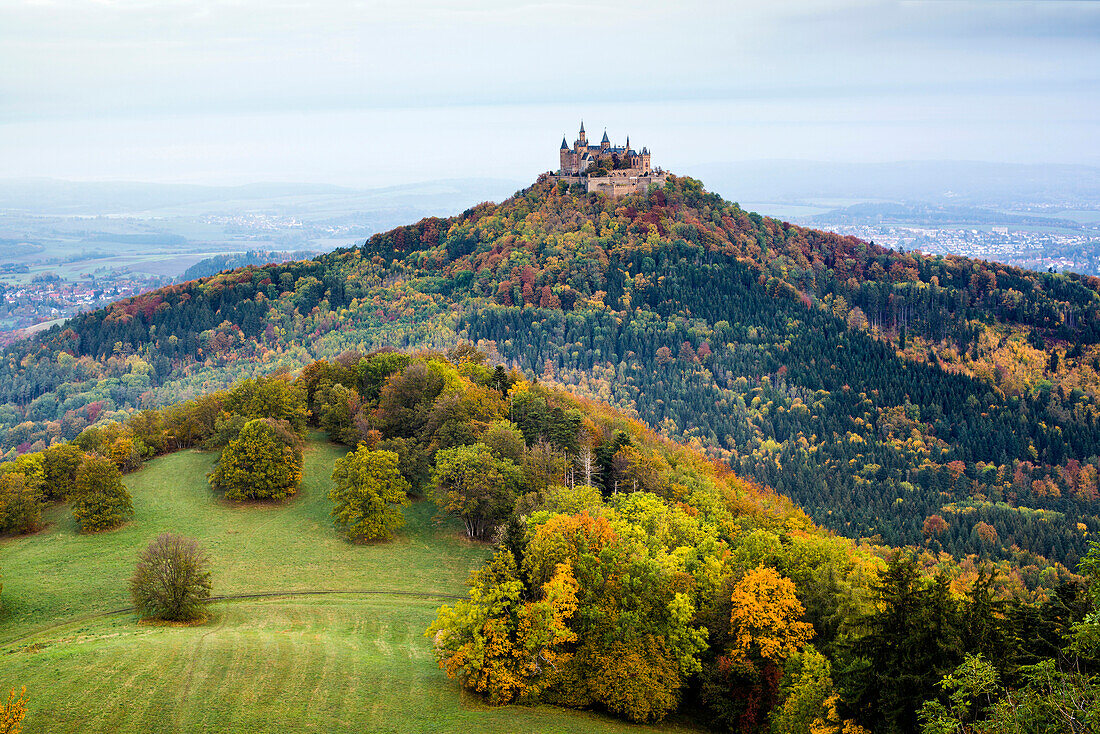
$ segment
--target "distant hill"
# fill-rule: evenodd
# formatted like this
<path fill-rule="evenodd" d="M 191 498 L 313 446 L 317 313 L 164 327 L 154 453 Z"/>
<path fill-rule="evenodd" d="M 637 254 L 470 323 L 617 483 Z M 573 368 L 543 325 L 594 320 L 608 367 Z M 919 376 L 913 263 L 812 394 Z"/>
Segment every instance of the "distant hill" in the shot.
<path fill-rule="evenodd" d="M 82 182 L 51 179 L 0 179 L 0 213 L 20 213 L 42 215 L 136 215 L 156 213 L 163 216 L 201 212 L 225 211 L 233 214 L 292 210 L 302 214 L 325 217 L 387 206 L 398 208 L 417 207 L 430 210 L 442 207 L 453 211 L 474 199 L 506 197 L 519 186 L 519 182 L 493 179 L 474 178 L 458 180 L 444 180 L 381 188 L 359 189 L 322 184 L 282 183 L 256 183 L 238 186 L 213 186 L 132 182 Z"/>
<path fill-rule="evenodd" d="M 1006 213 L 973 207 L 923 204 L 877 203 L 863 203 L 840 208 L 810 217 L 809 221 L 816 224 L 826 224 L 834 226 L 838 224 L 903 224 L 912 226 L 1001 225 L 1054 227 L 1064 229 L 1083 229 L 1079 223 L 1067 219 Z"/>
<path fill-rule="evenodd" d="M 8 349 L 0 374 L 4 447 L 12 452 L 76 434 L 90 421 L 196 394 L 242 377 L 379 345 L 449 345 L 464 339 L 479 342 L 497 358 L 631 411 L 666 435 L 682 438 L 796 500 L 816 521 L 840 533 L 1033 564 L 1034 553 L 1074 565 L 1099 527 L 1100 279 L 1034 272 L 962 258 L 891 252 L 859 240 L 786 224 L 751 213 L 708 192 L 694 179 L 674 177 L 666 188 L 614 201 L 542 180 L 498 205 L 484 203 L 450 219 L 431 218 L 372 237 L 361 247 L 339 250 L 307 262 L 248 268 L 123 301 Z"/>

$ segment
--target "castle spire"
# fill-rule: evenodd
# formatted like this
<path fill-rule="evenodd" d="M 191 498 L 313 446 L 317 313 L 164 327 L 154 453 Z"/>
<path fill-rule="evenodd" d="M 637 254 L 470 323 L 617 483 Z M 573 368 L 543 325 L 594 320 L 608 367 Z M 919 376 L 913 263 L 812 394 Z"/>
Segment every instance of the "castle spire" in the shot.
<path fill-rule="evenodd" d="M 600 141 L 603 143 L 610 143 L 609 138 L 606 129 L 605 129 L 602 140 Z"/>
<path fill-rule="evenodd" d="M 569 146 L 568 146 L 566 141 L 566 137 L 563 133 L 563 139 L 561 145 L 561 150 L 568 150 Z"/>
<path fill-rule="evenodd" d="M 584 135 L 585 131 L 583 123 L 583 118 L 581 121 L 580 127 L 580 131 L 579 131 L 582 136 Z"/>

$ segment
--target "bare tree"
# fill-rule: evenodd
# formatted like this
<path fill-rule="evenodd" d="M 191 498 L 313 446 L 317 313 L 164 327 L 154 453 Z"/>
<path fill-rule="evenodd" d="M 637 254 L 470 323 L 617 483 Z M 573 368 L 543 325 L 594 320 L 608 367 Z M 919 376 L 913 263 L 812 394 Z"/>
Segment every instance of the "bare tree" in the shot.
<path fill-rule="evenodd" d="M 141 554 L 130 585 L 133 602 L 142 616 L 175 621 L 193 620 L 202 616 L 203 605 L 210 596 L 211 586 L 208 556 L 201 549 L 195 540 L 171 533 L 163 533 L 153 540 Z"/>
<path fill-rule="evenodd" d="M 584 478 L 584 484 L 587 486 L 594 486 L 593 482 L 594 478 L 599 475 L 600 468 L 596 460 L 595 453 L 592 448 L 590 439 L 586 431 L 582 431 L 578 441 L 579 449 L 574 460 L 582 473 Z"/>

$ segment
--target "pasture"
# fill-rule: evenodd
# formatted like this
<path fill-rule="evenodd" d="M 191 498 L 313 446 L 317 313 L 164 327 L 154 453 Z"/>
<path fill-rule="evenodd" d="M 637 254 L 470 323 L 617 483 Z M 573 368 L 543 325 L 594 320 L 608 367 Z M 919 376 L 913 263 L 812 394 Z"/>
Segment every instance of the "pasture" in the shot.
<path fill-rule="evenodd" d="M 313 436 L 307 448 L 303 486 L 298 496 L 286 503 L 235 505 L 214 496 L 205 479 L 215 457 L 206 452 L 186 451 L 158 458 L 125 479 L 133 497 L 135 519 L 117 530 L 97 535 L 78 535 L 65 507 L 50 511 L 51 526 L 36 535 L 0 541 L 0 565 L 4 584 L 0 617 L 0 688 L 27 685 L 30 706 L 26 732 L 573 732 L 676 731 L 676 726 L 638 727 L 599 715 L 541 706 L 490 708 L 446 679 L 436 665 L 423 632 L 446 596 L 463 595 L 467 576 L 487 556 L 488 547 L 463 540 L 458 523 L 437 520 L 432 504 L 420 501 L 406 510 L 407 524 L 393 542 L 358 546 L 342 540 L 331 527 L 327 494 L 332 463 L 343 451 Z M 164 529 L 196 537 L 212 557 L 215 595 L 276 594 L 213 602 L 206 623 L 190 626 L 153 625 L 118 610 L 129 606 L 127 582 L 139 549 Z"/>

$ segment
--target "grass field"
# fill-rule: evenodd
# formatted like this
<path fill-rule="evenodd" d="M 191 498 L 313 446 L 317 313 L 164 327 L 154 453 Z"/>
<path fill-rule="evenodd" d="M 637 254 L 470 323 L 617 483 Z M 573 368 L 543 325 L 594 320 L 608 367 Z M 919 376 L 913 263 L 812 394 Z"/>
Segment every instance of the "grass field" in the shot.
<path fill-rule="evenodd" d="M 94 536 L 78 536 L 64 507 L 51 514 L 52 526 L 37 535 L 0 542 L 4 588 L 0 616 L 0 687 L 26 685 L 31 703 L 26 732 L 611 732 L 651 730 L 597 715 L 545 707 L 489 708 L 448 681 L 436 667 L 424 632 L 441 600 L 392 594 L 344 593 L 231 600 L 211 604 L 209 621 L 191 628 L 141 624 L 132 613 L 108 614 L 130 604 L 125 587 L 138 550 L 160 531 L 173 530 L 198 538 L 212 556 L 216 594 L 299 591 L 463 593 L 466 576 L 485 558 L 487 548 L 464 541 L 456 524 L 434 520 L 434 507 L 424 501 L 407 509 L 408 525 L 392 543 L 353 546 L 337 537 L 328 518 L 328 478 L 339 449 L 314 439 L 307 450 L 305 480 L 299 496 L 285 504 L 238 506 L 214 498 L 205 480 L 214 456 L 193 450 L 159 458 L 126 479 L 133 496 L 136 518 L 121 529 Z"/>

